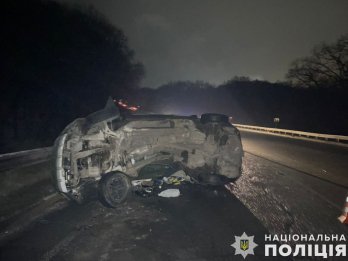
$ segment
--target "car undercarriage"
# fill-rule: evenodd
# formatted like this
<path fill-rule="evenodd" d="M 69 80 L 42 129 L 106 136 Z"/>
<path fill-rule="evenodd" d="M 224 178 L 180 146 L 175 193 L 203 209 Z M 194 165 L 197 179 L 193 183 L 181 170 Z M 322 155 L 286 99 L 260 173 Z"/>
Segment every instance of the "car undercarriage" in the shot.
<path fill-rule="evenodd" d="M 220 114 L 204 114 L 199 118 L 195 116 L 155 115 L 122 115 L 112 100 L 109 100 L 105 108 L 90 115 L 85 118 L 80 118 L 69 124 L 55 142 L 55 168 L 54 177 L 58 190 L 76 201 L 82 201 L 85 197 L 83 188 L 87 184 L 99 184 L 103 198 L 108 198 L 108 205 L 112 206 L 124 200 L 127 193 L 115 198 L 110 197 L 110 186 L 105 183 L 117 183 L 128 191 L 130 186 L 130 180 L 137 179 L 141 170 L 148 165 L 157 163 L 168 164 L 179 163 L 192 178 L 199 183 L 206 183 L 223 184 L 237 179 L 241 173 L 243 150 L 238 130 L 229 123 L 227 116 Z"/>

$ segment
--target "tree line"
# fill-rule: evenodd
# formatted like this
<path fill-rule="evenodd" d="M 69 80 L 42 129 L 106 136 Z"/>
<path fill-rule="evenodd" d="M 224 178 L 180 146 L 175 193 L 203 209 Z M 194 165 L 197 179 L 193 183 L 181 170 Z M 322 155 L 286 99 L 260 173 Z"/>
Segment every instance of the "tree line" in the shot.
<path fill-rule="evenodd" d="M 310 55 L 306 57 L 297 59 L 292 63 L 286 77 L 293 85 L 301 87 L 316 88 L 348 88 L 348 34 L 342 36 L 335 42 L 331 44 L 323 43 L 313 48 Z"/>

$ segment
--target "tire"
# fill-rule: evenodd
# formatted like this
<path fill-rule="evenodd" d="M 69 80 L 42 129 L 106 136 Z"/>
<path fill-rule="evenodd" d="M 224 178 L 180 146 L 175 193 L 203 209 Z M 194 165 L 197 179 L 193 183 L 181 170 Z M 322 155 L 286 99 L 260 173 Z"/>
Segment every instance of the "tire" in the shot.
<path fill-rule="evenodd" d="M 129 178 L 124 174 L 120 172 L 112 172 L 103 176 L 99 184 L 99 196 L 102 203 L 107 206 L 113 208 L 117 207 L 121 203 L 125 201 L 130 193 L 131 189 L 131 184 Z"/>
<path fill-rule="evenodd" d="M 229 123 L 229 117 L 227 115 L 221 114 L 210 113 L 206 113 L 201 115 L 201 119 L 200 120 L 202 124 L 211 123 Z"/>

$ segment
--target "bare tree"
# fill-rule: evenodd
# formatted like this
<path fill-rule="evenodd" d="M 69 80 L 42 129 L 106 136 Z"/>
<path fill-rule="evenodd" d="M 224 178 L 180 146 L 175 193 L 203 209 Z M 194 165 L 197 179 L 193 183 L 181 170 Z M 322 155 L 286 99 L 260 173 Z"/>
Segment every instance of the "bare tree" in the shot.
<path fill-rule="evenodd" d="M 324 43 L 312 49 L 311 56 L 298 59 L 293 62 L 286 76 L 294 85 L 306 87 L 331 87 L 348 88 L 348 83 L 348 34 L 341 37 L 333 44 L 326 44 Z"/>

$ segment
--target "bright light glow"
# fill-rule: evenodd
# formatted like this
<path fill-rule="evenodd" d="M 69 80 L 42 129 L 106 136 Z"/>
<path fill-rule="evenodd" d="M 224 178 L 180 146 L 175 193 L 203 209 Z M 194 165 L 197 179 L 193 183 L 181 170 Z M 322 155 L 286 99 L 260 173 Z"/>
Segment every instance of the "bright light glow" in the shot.
<path fill-rule="evenodd" d="M 120 106 L 126 109 L 134 112 L 138 110 L 141 107 L 139 106 L 128 106 L 126 102 L 124 102 L 121 100 L 114 100 L 114 102 L 115 102 Z"/>

